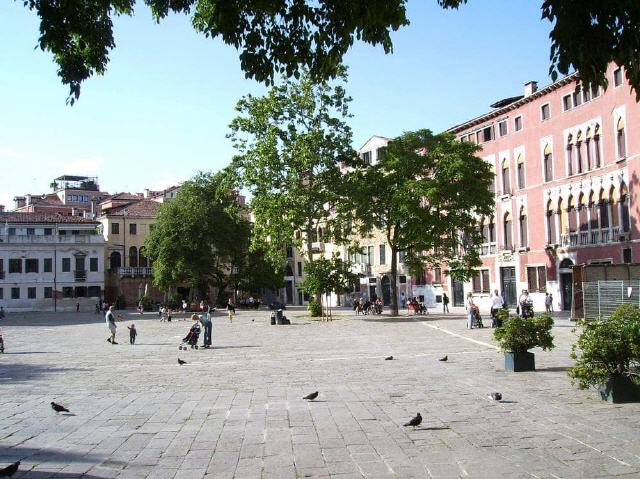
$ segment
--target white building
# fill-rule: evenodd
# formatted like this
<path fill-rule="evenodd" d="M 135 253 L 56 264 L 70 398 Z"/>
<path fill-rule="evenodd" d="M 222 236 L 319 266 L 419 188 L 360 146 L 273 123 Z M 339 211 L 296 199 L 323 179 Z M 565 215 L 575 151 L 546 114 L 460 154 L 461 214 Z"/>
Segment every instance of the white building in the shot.
<path fill-rule="evenodd" d="M 79 303 L 81 311 L 93 310 L 95 305 L 102 296 L 104 287 L 104 238 L 99 232 L 99 222 L 87 218 L 54 214 L 9 212 L 0 214 L 0 304 L 7 311 L 74 311 Z"/>

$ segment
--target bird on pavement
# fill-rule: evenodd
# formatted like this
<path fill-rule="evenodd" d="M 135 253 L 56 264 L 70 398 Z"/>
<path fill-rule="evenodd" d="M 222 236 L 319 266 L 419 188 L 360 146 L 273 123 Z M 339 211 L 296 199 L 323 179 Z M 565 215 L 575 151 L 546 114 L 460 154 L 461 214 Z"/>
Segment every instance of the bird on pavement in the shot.
<path fill-rule="evenodd" d="M 187 364 L 187 362 L 178 358 L 178 364 L 181 365 Z"/>
<path fill-rule="evenodd" d="M 59 413 L 62 412 L 70 412 L 67 408 L 60 404 L 58 404 L 52 401 L 51 404 L 50 402 L 52 408 L 57 412 Z"/>
<path fill-rule="evenodd" d="M 2 469 L 0 469 L 0 477 L 10 477 L 14 475 L 17 472 L 21 462 L 19 461 L 18 461 Z"/>
<path fill-rule="evenodd" d="M 312 401 L 316 399 L 318 397 L 319 393 L 318 391 L 311 393 L 304 397 L 303 398 L 303 399 Z"/>
<path fill-rule="evenodd" d="M 393 356 L 389 356 L 384 359 L 386 360 L 393 360 L 394 358 Z"/>
<path fill-rule="evenodd" d="M 490 394 L 490 398 L 496 401 L 501 401 L 502 399 L 502 394 L 499 392 L 494 392 Z"/>
<path fill-rule="evenodd" d="M 446 362 L 448 360 L 448 356 L 446 354 L 445 356 L 439 359 L 439 361 Z"/>
<path fill-rule="evenodd" d="M 419 425 L 420 425 L 422 421 L 422 417 L 420 413 L 416 413 L 418 414 L 408 422 L 403 425 L 404 427 L 411 426 L 414 428 Z"/>

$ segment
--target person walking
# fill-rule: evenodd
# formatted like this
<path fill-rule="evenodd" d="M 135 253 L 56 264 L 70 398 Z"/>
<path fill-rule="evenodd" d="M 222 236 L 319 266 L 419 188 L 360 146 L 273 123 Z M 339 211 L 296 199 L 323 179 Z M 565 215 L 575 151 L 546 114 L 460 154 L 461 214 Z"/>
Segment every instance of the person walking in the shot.
<path fill-rule="evenodd" d="M 498 321 L 497 314 L 504 306 L 504 300 L 497 290 L 494 290 L 494 294 L 492 299 L 491 308 L 492 327 L 498 326 Z"/>
<path fill-rule="evenodd" d="M 210 309 L 209 305 L 205 303 L 203 306 L 203 313 L 200 317 L 200 321 L 203 326 L 204 331 L 203 346 L 205 348 L 210 348 L 212 344 L 212 323 L 210 315 Z"/>
<path fill-rule="evenodd" d="M 554 312 L 553 297 L 551 293 L 549 293 L 549 300 L 550 312 Z"/>
<path fill-rule="evenodd" d="M 117 331 L 116 320 L 113 310 L 114 310 L 114 306 L 112 304 L 105 315 L 105 319 L 109 330 L 111 335 L 108 339 L 107 337 L 107 342 L 110 342 L 112 344 L 119 344 L 115 341 L 116 331 Z"/>
<path fill-rule="evenodd" d="M 130 325 L 132 326 L 128 326 L 130 337 L 130 344 L 135 344 L 137 333 L 137 331 L 135 327 L 135 324 Z"/>
<path fill-rule="evenodd" d="M 472 293 L 470 291 L 467 295 L 466 303 L 467 315 L 467 329 L 473 329 L 473 319 L 475 312 L 475 305 L 473 299 Z"/>
<path fill-rule="evenodd" d="M 442 304 L 443 302 L 443 313 L 449 313 L 449 306 L 448 308 L 449 303 L 449 299 L 446 293 L 443 293 Z"/>
<path fill-rule="evenodd" d="M 227 309 L 229 321 L 231 323 L 233 319 L 233 315 L 235 314 L 235 307 L 231 300 L 231 298 L 228 298 L 227 307 Z"/>

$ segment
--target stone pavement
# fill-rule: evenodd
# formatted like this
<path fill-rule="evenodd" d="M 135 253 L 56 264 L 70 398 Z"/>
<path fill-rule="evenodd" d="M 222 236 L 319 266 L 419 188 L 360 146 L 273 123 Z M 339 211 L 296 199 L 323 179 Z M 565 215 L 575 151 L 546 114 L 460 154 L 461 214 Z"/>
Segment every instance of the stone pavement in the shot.
<path fill-rule="evenodd" d="M 301 311 L 286 311 L 292 326 L 269 326 L 269 311 L 239 312 L 232 324 L 219 312 L 214 321 L 214 349 L 179 351 L 177 346 L 192 324 L 186 321 L 158 322 L 154 314 L 127 314 L 118 331 L 118 346 L 105 342 L 108 332 L 101 316 L 81 313 L 12 315 L 2 322 L 7 353 L 0 355 L 0 467 L 19 459 L 23 462 L 17 478 L 308 478 L 543 478 L 640 477 L 640 404 L 610 405 L 599 400 L 594 391 L 582 391 L 572 387 L 566 374 L 572 337 L 570 322 L 561 319 L 554 330 L 558 347 L 550 353 L 536 352 L 536 373 L 504 373 L 502 354 L 495 348 L 490 329 L 467 331 L 461 315 L 396 318 L 356 316 L 342 309 L 336 322 L 323 323 L 306 319 Z M 139 331 L 138 344 L 129 346 L 126 325 L 134 321 Z M 48 404 L 55 400 L 71 408 L 71 415 L 55 414 Z M 401 426 L 419 411 L 424 423 L 415 430 Z M 486 397 L 493 391 L 503 392 L 503 402 L 494 402 Z M 318 401 L 304 402 L 301 396 L 319 390 Z M 179 367 L 178 356 L 189 363 Z M 448 363 L 437 361 L 448 353 Z M 390 354 L 395 361 L 383 361 Z"/>

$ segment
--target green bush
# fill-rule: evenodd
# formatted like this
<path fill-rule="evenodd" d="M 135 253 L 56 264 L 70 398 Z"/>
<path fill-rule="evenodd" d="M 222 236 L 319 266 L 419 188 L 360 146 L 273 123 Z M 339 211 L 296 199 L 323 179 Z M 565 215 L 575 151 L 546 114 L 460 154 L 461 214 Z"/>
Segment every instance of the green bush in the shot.
<path fill-rule="evenodd" d="M 494 337 L 498 342 L 502 350 L 506 352 L 513 352 L 517 353 L 526 352 L 535 347 L 539 347 L 546 351 L 554 348 L 553 337 L 551 331 L 554 323 L 552 318 L 546 314 L 532 318 L 525 319 L 519 316 L 515 316 L 508 319 L 504 319 L 502 326 L 494 329 Z"/>
<path fill-rule="evenodd" d="M 318 317 L 322 315 L 322 309 L 321 304 L 314 299 L 309 302 L 307 309 L 311 317 Z"/>
<path fill-rule="evenodd" d="M 568 373 L 574 383 L 583 389 L 605 383 L 612 377 L 621 376 L 631 377 L 640 386 L 640 379 L 638 375 L 640 371 L 640 309 L 632 305 L 626 304 L 620 306 L 614 311 L 609 319 L 600 319 L 578 323 L 582 331 L 572 349 L 571 358 L 576 360 L 576 364 L 569 369 Z"/>

